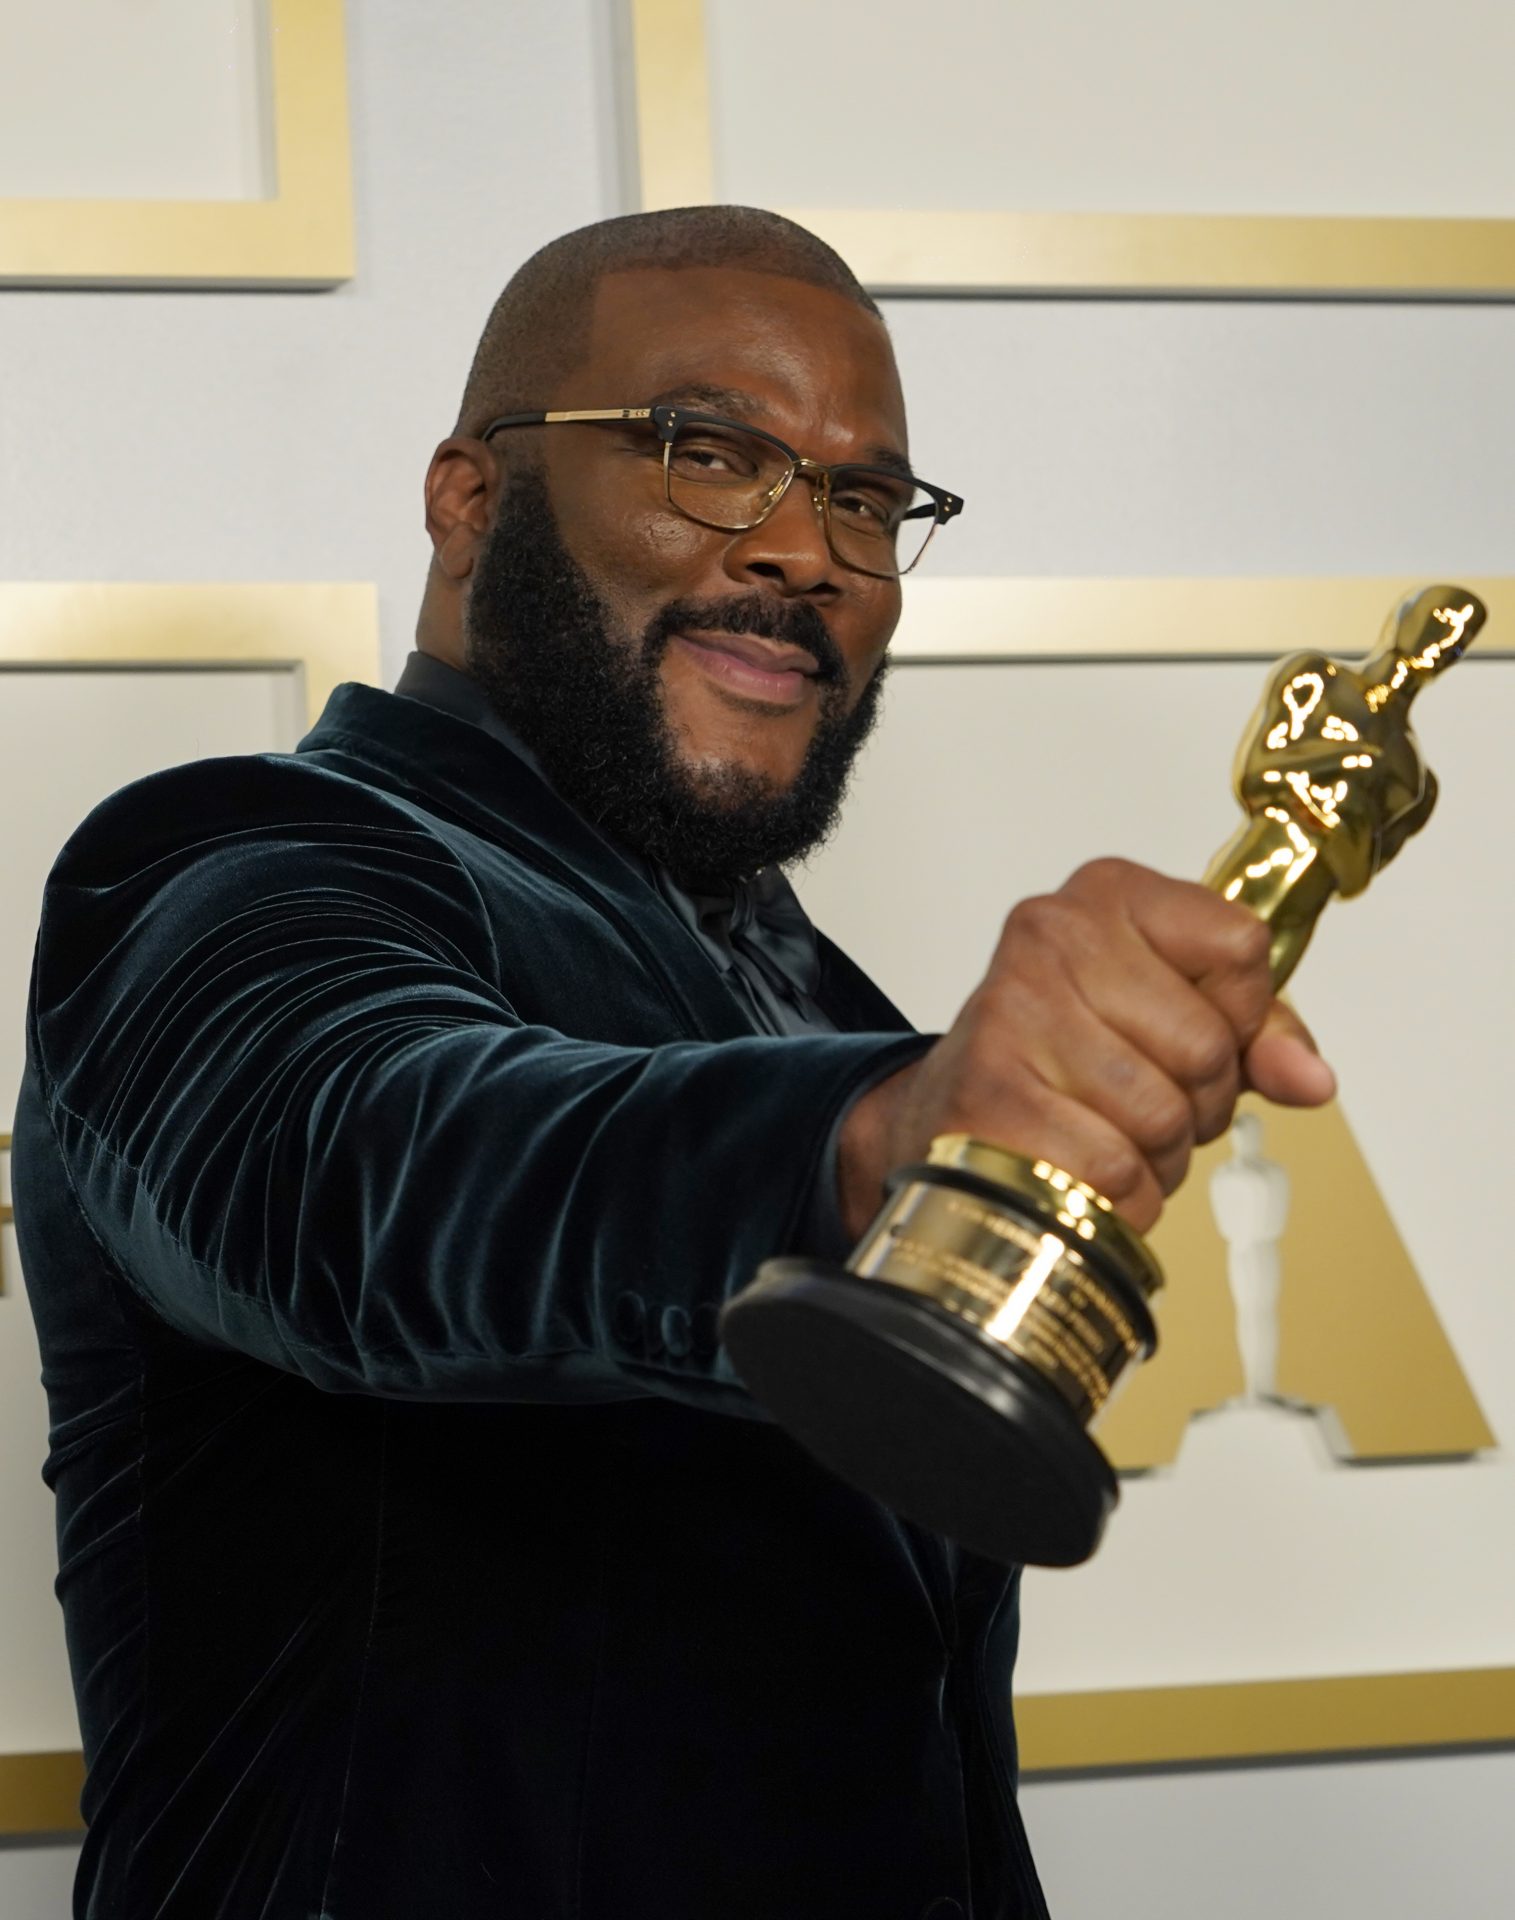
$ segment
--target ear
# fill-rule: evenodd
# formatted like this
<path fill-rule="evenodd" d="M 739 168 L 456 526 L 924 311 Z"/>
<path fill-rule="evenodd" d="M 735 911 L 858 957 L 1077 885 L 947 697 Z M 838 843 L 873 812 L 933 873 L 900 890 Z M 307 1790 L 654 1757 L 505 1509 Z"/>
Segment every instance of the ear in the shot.
<path fill-rule="evenodd" d="M 500 468 L 490 445 L 472 436 L 456 435 L 443 441 L 432 456 L 425 482 L 425 524 L 433 545 L 435 566 L 450 582 L 461 583 L 471 573 L 480 543 L 492 517 L 500 482 Z"/>

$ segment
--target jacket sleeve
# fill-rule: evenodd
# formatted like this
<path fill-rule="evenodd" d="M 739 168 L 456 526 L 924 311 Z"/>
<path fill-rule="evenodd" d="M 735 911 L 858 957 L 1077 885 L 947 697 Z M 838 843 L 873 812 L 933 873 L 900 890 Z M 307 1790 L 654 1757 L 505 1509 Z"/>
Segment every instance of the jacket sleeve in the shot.
<path fill-rule="evenodd" d="M 105 804 L 66 847 L 47 889 L 34 973 L 29 1048 L 51 1126 L 79 1204 L 109 1256 L 149 1307 L 184 1335 L 244 1352 L 335 1391 L 472 1400 L 596 1400 L 655 1392 L 750 1412 L 713 1332 L 719 1307 L 813 1215 L 813 1177 L 836 1118 L 856 1090 L 921 1049 L 916 1036 L 849 1035 L 622 1046 L 577 1039 L 516 1016 L 472 878 L 443 843 L 355 783 L 307 773 L 300 811 L 245 806 L 176 827 L 186 786 L 165 775 Z"/>

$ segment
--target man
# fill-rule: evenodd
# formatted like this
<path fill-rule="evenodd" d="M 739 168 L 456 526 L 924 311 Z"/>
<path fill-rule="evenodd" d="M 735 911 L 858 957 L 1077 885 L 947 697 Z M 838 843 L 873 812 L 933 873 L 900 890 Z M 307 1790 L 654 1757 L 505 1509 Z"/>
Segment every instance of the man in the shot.
<path fill-rule="evenodd" d="M 716 1313 L 770 1253 L 844 1250 L 877 1206 L 886 1172 L 953 1127 L 1047 1155 L 1104 1189 L 1144 1228 L 1246 1081 L 1289 1100 L 1325 1098 L 1330 1075 L 1270 999 L 1262 925 L 1197 888 L 1108 862 L 1012 913 L 990 972 L 944 1039 L 925 1042 L 804 918 L 777 869 L 824 834 L 875 707 L 906 554 L 957 502 L 911 477 L 900 387 L 881 317 L 836 256 L 787 221 L 742 209 L 696 209 L 607 222 L 556 242 L 522 269 L 498 303 L 425 491 L 433 557 L 414 655 L 395 695 L 343 687 L 297 754 L 208 763 L 155 776 L 104 804 L 64 850 L 44 901 L 14 1161 L 18 1220 L 51 1396 L 64 1604 L 89 1764 L 81 1916 L 647 1920 L 918 1920 L 1044 1913 L 1014 1798 L 1015 1580 L 852 1493 L 756 1413 L 717 1347 Z"/>

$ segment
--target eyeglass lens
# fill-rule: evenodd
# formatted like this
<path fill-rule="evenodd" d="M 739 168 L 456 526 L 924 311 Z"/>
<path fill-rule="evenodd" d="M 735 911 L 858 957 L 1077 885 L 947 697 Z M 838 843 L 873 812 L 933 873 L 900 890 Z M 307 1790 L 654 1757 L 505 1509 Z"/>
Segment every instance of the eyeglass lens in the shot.
<path fill-rule="evenodd" d="M 770 509 L 785 480 L 789 464 L 776 445 L 737 429 L 687 421 L 678 427 L 667 453 L 668 496 L 679 509 L 704 524 L 734 532 L 757 524 Z M 909 571 L 930 537 L 935 523 L 933 497 L 911 483 L 874 468 L 834 468 L 830 488 L 830 537 L 839 560 L 883 576 Z"/>

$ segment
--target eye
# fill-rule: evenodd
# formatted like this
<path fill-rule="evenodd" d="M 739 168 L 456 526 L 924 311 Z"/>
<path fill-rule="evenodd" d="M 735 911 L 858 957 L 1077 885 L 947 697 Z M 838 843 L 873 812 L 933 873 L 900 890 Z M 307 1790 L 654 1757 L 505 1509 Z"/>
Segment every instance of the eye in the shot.
<path fill-rule="evenodd" d="M 833 510 L 843 513 L 855 519 L 882 527 L 888 524 L 890 516 L 881 502 L 856 489 L 833 495 L 832 500 Z"/>
<path fill-rule="evenodd" d="M 909 510 L 913 490 L 878 476 L 853 474 L 839 477 L 832 483 L 831 512 L 861 529 L 874 533 L 894 533 Z"/>
<path fill-rule="evenodd" d="M 753 445 L 739 437 L 704 428 L 681 431 L 670 450 L 670 465 L 677 474 L 690 480 L 729 484 L 737 482 L 749 483 L 760 476 L 762 461 Z"/>

